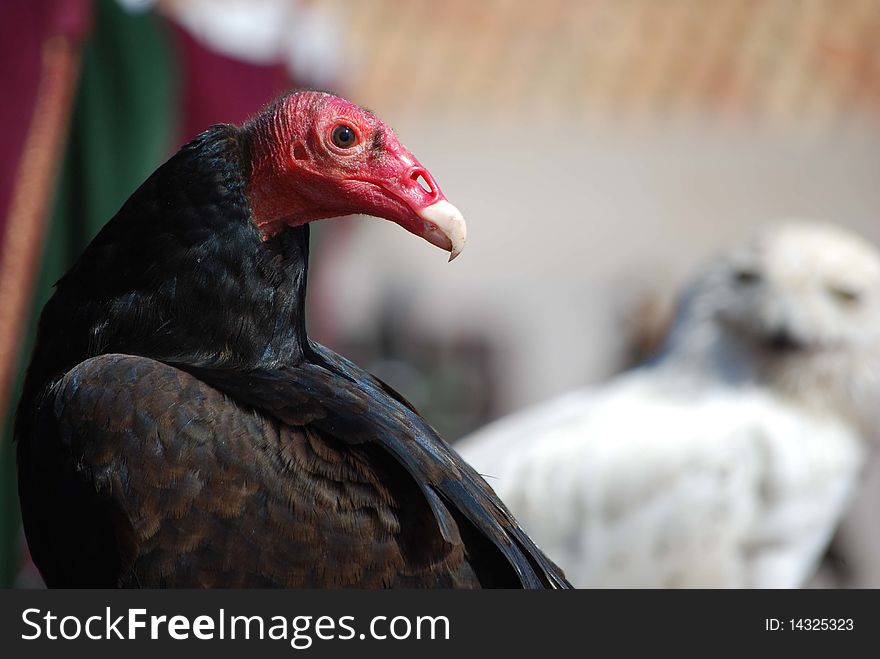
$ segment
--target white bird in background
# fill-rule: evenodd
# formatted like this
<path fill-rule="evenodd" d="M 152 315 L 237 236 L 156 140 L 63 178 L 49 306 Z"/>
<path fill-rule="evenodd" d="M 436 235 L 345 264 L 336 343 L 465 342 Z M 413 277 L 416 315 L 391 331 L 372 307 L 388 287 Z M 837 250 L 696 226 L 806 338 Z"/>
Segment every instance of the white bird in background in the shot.
<path fill-rule="evenodd" d="M 799 221 L 768 228 L 721 256 L 686 290 L 676 321 L 658 359 L 596 388 L 584 389 L 494 423 L 455 446 L 492 485 L 532 537 L 578 587 L 799 587 L 811 576 L 853 494 L 869 449 L 868 435 L 878 419 L 880 366 L 880 253 L 862 238 L 830 225 Z"/>

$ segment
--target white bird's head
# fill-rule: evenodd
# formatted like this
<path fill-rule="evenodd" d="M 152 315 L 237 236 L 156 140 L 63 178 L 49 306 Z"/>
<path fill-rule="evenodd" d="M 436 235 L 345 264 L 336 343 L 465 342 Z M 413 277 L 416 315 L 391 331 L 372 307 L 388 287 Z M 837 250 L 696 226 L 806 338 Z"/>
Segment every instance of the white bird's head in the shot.
<path fill-rule="evenodd" d="M 768 359 L 784 359 L 814 352 L 860 350 L 880 344 L 880 255 L 874 247 L 860 237 L 834 226 L 816 223 L 787 223 L 762 232 L 729 254 L 712 282 L 718 299 L 717 320 L 726 331 L 736 334 Z"/>
<path fill-rule="evenodd" d="M 864 239 L 842 228 L 813 221 L 789 221 L 760 231 L 719 258 L 696 281 L 685 298 L 675 330 L 670 338 L 671 354 L 693 352 L 694 346 L 715 353 L 713 362 L 728 375 L 766 384 L 812 405 L 843 407 L 878 407 L 880 391 L 880 251 Z"/>

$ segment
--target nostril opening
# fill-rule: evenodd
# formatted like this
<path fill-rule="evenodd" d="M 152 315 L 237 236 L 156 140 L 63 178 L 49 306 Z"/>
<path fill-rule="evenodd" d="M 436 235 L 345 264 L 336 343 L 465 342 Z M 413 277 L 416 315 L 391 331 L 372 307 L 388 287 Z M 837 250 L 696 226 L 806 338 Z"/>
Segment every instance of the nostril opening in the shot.
<path fill-rule="evenodd" d="M 427 180 L 422 173 L 417 171 L 412 174 L 413 181 L 414 179 L 427 194 L 433 194 L 433 189 Z"/>

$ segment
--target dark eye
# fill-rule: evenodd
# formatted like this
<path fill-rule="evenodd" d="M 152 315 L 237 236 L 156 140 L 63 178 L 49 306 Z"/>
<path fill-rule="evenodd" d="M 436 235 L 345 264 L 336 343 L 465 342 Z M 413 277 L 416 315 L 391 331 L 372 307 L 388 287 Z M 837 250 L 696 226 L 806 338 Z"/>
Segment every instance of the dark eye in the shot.
<path fill-rule="evenodd" d="M 336 146 L 345 149 L 350 148 L 356 144 L 357 140 L 357 136 L 354 130 L 349 126 L 341 123 L 334 128 L 331 134 L 332 143 Z"/>
<path fill-rule="evenodd" d="M 754 270 L 746 268 L 742 268 L 735 271 L 734 275 L 734 279 L 737 284 L 747 286 L 757 284 L 761 279 L 761 274 Z"/>
<path fill-rule="evenodd" d="M 832 285 L 828 287 L 829 294 L 836 300 L 844 304 L 851 305 L 856 304 L 860 299 L 860 293 L 852 288 L 836 285 Z"/>

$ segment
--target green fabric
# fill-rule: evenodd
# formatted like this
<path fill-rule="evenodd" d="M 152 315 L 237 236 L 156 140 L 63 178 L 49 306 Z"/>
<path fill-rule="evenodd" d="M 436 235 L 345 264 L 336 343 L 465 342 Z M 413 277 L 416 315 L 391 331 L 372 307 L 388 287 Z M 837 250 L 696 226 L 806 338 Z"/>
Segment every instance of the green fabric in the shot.
<path fill-rule="evenodd" d="M 33 343 L 38 313 L 51 294 L 53 284 L 69 268 L 82 250 L 137 186 L 169 155 L 174 135 L 177 84 L 170 42 L 160 19 L 152 14 L 128 14 L 113 0 L 99 0 L 94 3 L 95 20 L 93 32 L 83 51 L 79 82 L 67 145 L 59 179 L 37 288 L 21 355 L 18 381 L 5 416 L 3 440 L 0 444 L 0 586 L 13 585 L 21 546 L 20 517 L 15 479 L 14 447 L 11 441 L 12 418 L 19 394 L 22 377 Z"/>

